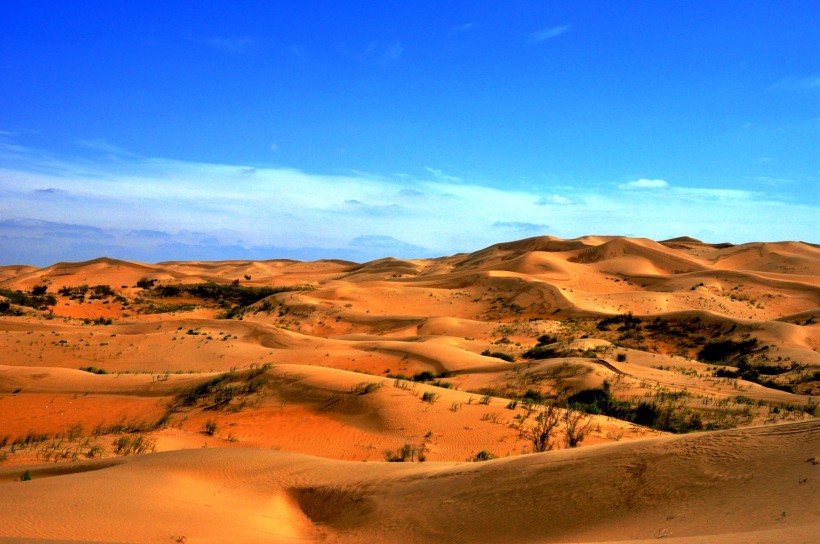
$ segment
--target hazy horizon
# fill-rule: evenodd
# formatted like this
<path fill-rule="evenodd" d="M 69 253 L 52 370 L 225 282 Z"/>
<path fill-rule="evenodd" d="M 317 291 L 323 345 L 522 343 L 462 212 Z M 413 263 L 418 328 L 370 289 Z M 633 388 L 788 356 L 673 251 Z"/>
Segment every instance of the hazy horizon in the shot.
<path fill-rule="evenodd" d="M 7 6 L 0 32 L 0 264 L 42 264 L 107 257 L 140 261 L 236 259 L 401 258 L 443 256 L 542 234 L 568 238 L 599 234 L 665 239 L 687 235 L 711 242 L 802 240 L 818 244 L 820 143 L 820 9 L 802 2 L 654 3 L 628 6 L 599 2 L 450 3 L 407 2 L 388 6 L 243 3 L 240 7 L 183 3 L 124 6 L 93 2 L 65 5 L 30 2 Z"/>

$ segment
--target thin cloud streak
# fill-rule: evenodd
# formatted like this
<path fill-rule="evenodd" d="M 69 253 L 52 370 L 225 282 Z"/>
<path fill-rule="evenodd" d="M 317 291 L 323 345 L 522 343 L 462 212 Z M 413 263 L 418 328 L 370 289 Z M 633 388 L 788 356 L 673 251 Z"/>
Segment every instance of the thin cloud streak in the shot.
<path fill-rule="evenodd" d="M 571 25 L 559 25 L 561 26 L 548 27 L 536 32 L 529 34 L 529 42 L 535 44 L 563 35 L 571 30 Z"/>
<path fill-rule="evenodd" d="M 255 46 L 255 40 L 250 37 L 245 36 L 236 38 L 222 37 L 216 37 L 206 40 L 200 42 L 220 51 L 237 54 L 243 53 L 247 52 Z"/>

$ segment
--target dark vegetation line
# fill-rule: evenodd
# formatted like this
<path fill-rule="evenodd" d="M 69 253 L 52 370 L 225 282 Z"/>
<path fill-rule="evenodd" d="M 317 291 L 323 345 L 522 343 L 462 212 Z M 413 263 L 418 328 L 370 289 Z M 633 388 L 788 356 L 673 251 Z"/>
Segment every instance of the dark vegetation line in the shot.
<path fill-rule="evenodd" d="M 137 286 L 147 291 L 150 296 L 161 298 L 167 298 L 183 296 L 188 296 L 217 303 L 225 310 L 217 317 L 229 319 L 234 318 L 241 318 L 250 306 L 272 295 L 287 292 L 306 290 L 307 286 L 296 286 L 256 287 L 239 285 L 238 280 L 230 284 L 219 284 L 212 282 L 189 284 L 174 284 L 156 285 L 156 280 L 144 278 L 137 282 Z M 161 313 L 167 307 L 175 310 L 186 309 L 191 305 L 161 305 L 149 307 L 148 313 Z"/>

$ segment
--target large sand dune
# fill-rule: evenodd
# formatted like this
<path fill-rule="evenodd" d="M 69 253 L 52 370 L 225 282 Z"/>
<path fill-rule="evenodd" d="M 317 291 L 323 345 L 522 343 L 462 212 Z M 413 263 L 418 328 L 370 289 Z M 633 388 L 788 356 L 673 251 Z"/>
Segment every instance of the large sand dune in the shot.
<path fill-rule="evenodd" d="M 436 463 L 408 465 L 338 462 L 293 454 L 250 449 L 185 451 L 76 464 L 69 467 L 34 466 L 31 483 L 13 481 L 19 470 L 0 470 L 0 502 L 3 513 L 2 537 L 41 541 L 62 540 L 160 542 L 183 537 L 189 542 L 319 542 L 597 542 L 650 540 L 665 537 L 674 542 L 815 542 L 820 522 L 817 448 L 820 443 L 820 425 L 812 422 L 676 437 L 667 437 L 477 463 Z"/>
<path fill-rule="evenodd" d="M 290 260 L 138 263 L 103 258 L 40 268 L 23 265 L 0 267 L 0 538 L 11 541 L 198 542 L 399 542 L 619 542 L 662 538 L 676 542 L 811 542 L 820 529 L 817 475 L 820 429 L 816 420 L 820 383 L 820 249 L 808 243 L 709 244 L 687 237 L 661 241 L 588 235 L 574 240 L 540 237 L 494 245 L 478 252 L 434 259 L 300 262 Z M 549 435 L 551 451 L 535 453 L 534 429 L 553 405 L 557 422 Z M 581 441 L 569 441 L 573 416 L 586 429 Z"/>

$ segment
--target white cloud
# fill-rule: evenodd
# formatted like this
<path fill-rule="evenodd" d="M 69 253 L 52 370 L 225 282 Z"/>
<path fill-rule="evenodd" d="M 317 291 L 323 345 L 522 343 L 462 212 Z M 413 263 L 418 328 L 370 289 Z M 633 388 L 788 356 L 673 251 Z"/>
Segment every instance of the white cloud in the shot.
<path fill-rule="evenodd" d="M 425 170 L 432 174 L 435 178 L 443 181 L 452 182 L 459 182 L 463 181 L 462 178 L 446 174 L 442 170 L 429 167 L 425 167 Z"/>
<path fill-rule="evenodd" d="M 620 189 L 650 189 L 665 188 L 670 185 L 665 180 L 659 179 L 646 179 L 642 178 L 630 182 L 618 185 Z"/>
<path fill-rule="evenodd" d="M 548 27 L 530 34 L 529 39 L 531 43 L 537 43 L 563 35 L 571 30 L 571 25 L 559 25 L 561 26 Z"/>
<path fill-rule="evenodd" d="M 738 189 L 671 186 L 662 180 L 636 180 L 625 187 L 644 190 L 619 191 L 613 185 L 582 188 L 562 187 L 560 195 L 474 184 L 430 167 L 431 179 L 377 175 L 360 172 L 343 175 L 317 175 L 293 169 L 125 157 L 115 161 L 68 160 L 23 148 L 5 149 L 0 144 L 0 220 L 16 217 L 103 229 L 117 240 L 127 240 L 122 233 L 150 230 L 166 233 L 170 237 L 156 260 L 169 257 L 175 248 L 217 258 L 221 247 L 229 255 L 262 255 L 237 248 L 237 239 L 246 248 L 268 248 L 267 258 L 288 255 L 355 255 L 359 258 L 377 258 L 387 245 L 405 257 L 419 256 L 412 248 L 424 248 L 425 255 L 444 255 L 478 249 L 516 236 L 546 231 L 564 238 L 603 233 L 629 233 L 659 239 L 707 230 L 720 233 L 731 242 L 774 239 L 799 239 L 816 230 L 817 205 L 779 202 L 761 193 Z M 40 229 L 38 245 L 42 257 L 69 258 L 63 238 L 48 238 L 47 229 Z M 144 238 L 133 258 L 152 260 L 151 239 Z M 198 232 L 209 237 L 205 253 L 203 237 L 193 239 L 185 233 Z M 25 222 L 15 232 L 17 237 L 27 228 Z M 124 249 L 116 255 L 129 258 Z M 553 205 L 580 202 L 584 205 Z"/>
<path fill-rule="evenodd" d="M 536 202 L 537 205 L 542 206 L 553 204 L 557 204 L 564 205 L 569 204 L 572 202 L 569 198 L 556 194 L 539 198 Z"/>
<path fill-rule="evenodd" d="M 454 35 L 463 33 L 468 31 L 472 29 L 476 26 L 476 23 L 471 22 L 451 27 L 449 34 Z"/>

